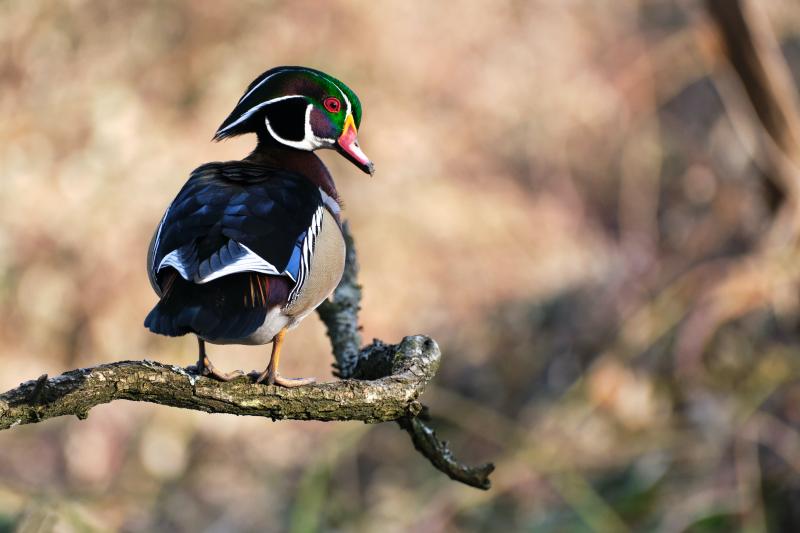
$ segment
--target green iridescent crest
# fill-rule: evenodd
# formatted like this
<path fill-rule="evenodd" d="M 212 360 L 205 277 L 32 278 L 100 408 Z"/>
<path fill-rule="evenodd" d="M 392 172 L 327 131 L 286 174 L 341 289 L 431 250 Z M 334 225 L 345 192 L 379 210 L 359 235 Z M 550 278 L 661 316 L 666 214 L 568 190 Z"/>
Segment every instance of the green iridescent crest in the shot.
<path fill-rule="evenodd" d="M 323 72 L 311 68 L 295 66 L 287 66 L 272 69 L 262 74 L 250 84 L 235 108 L 219 128 L 214 138 L 219 139 L 253 131 L 252 127 L 246 127 L 246 123 L 270 105 L 290 98 L 303 97 L 317 109 L 331 119 L 339 128 L 343 128 L 348 110 L 352 115 L 356 127 L 360 127 L 362 112 L 360 100 L 352 90 L 339 80 Z M 335 98 L 341 101 L 341 112 L 333 112 L 324 105 L 325 98 Z"/>

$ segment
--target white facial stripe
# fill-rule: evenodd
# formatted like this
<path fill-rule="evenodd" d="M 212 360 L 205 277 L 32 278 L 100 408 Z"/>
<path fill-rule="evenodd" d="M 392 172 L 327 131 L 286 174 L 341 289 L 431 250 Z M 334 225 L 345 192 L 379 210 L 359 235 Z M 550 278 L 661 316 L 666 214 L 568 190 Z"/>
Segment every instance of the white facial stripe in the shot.
<path fill-rule="evenodd" d="M 313 106 L 310 104 L 306 107 L 304 137 L 302 141 L 293 141 L 285 139 L 279 136 L 271 126 L 269 120 L 265 117 L 265 124 L 268 131 L 271 136 L 282 144 L 295 148 L 305 150 L 312 150 L 315 148 L 311 143 L 311 139 L 313 138 L 313 134 L 309 137 L 310 123 L 310 113 Z"/>
<path fill-rule="evenodd" d="M 237 105 L 243 101 L 255 91 L 260 87 L 265 84 L 268 80 L 277 75 L 288 72 L 306 72 L 319 77 L 319 76 L 316 72 L 303 68 L 285 68 L 278 71 L 266 77 L 262 80 L 250 90 L 238 101 Z"/>
<path fill-rule="evenodd" d="M 340 86 L 336 83 L 332 81 L 328 80 L 337 88 L 346 104 L 347 115 L 352 113 L 352 106 L 350 101 L 346 94 Z M 301 69 L 321 79 L 325 79 L 323 76 L 313 71 Z"/>
<path fill-rule="evenodd" d="M 285 100 L 293 98 L 305 98 L 301 95 L 289 95 L 272 99 L 261 103 L 249 109 L 244 113 L 235 121 L 219 131 L 219 134 L 223 133 L 229 129 L 234 127 L 244 121 L 248 118 L 254 113 L 258 110 L 268 105 L 276 102 Z"/>
<path fill-rule="evenodd" d="M 347 106 L 347 112 L 349 115 L 352 111 L 351 103 L 349 99 L 341 88 L 338 84 L 328 79 L 328 81 L 335 86 L 340 93 Z M 325 77 L 316 72 L 308 70 L 300 69 L 311 74 L 321 79 L 326 79 Z"/>
<path fill-rule="evenodd" d="M 265 118 L 265 124 L 270 135 L 276 140 L 284 145 L 303 150 L 311 151 L 326 145 L 335 143 L 335 139 L 322 138 L 315 135 L 311 126 L 311 113 L 313 109 L 313 104 L 308 104 L 305 114 L 304 137 L 302 141 L 293 141 L 284 139 L 277 134 L 271 126 L 268 119 Z"/>
<path fill-rule="evenodd" d="M 248 97 L 255 91 L 270 79 L 281 72 L 285 71 L 280 71 L 272 74 L 266 77 L 262 80 L 250 90 L 241 97 L 237 104 L 238 105 Z"/>
<path fill-rule="evenodd" d="M 351 114 L 352 110 L 351 102 L 350 101 L 343 90 L 335 83 L 333 83 L 339 91 L 343 98 L 346 103 L 347 115 Z"/>
<path fill-rule="evenodd" d="M 311 113 L 313 108 L 313 104 L 310 104 L 306 110 L 305 123 L 305 132 L 306 138 L 312 138 L 316 141 L 316 146 L 319 147 L 329 144 L 331 145 L 335 143 L 335 139 L 331 138 L 322 137 L 318 137 L 314 132 L 311 125 Z"/>

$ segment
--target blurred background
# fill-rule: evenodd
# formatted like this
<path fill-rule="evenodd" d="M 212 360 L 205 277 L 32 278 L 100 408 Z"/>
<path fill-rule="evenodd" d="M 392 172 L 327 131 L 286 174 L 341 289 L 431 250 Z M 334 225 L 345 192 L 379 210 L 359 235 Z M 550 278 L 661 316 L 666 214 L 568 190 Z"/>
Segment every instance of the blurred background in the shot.
<path fill-rule="evenodd" d="M 169 339 L 146 333 L 141 321 L 155 302 L 144 267 L 147 244 L 161 215 L 193 168 L 207 161 L 243 158 L 253 146 L 252 137 L 213 144 L 209 139 L 253 78 L 273 65 L 302 64 L 330 72 L 355 89 L 365 107 L 360 142 L 377 166 L 372 180 L 334 153 L 324 153 L 346 205 L 362 264 L 364 338 L 394 342 L 417 332 L 435 337 L 443 351 L 443 367 L 425 395 L 439 433 L 467 463 L 496 462 L 488 493 L 454 483 L 427 464 L 395 424 L 273 422 L 124 402 L 94 408 L 86 421 L 65 418 L 0 432 L 0 531 L 729 531 L 800 531 L 800 263 L 798 255 L 800 8 L 794 0 L 701 1 L 569 1 L 337 2 L 4 0 L 0 10 L 0 391 L 37 376 L 115 360 L 149 358 L 186 366 L 197 359 L 194 338 Z M 282 369 L 286 375 L 330 376 L 331 350 L 319 320 L 313 315 L 286 340 Z M 223 370 L 263 368 L 270 348 L 210 347 L 212 358 Z"/>

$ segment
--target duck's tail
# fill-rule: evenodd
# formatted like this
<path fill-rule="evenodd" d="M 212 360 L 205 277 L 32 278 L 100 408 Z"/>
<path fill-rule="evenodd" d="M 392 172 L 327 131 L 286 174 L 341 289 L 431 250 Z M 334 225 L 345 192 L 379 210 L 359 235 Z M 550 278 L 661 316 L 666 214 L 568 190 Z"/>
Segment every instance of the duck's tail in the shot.
<path fill-rule="evenodd" d="M 152 332 L 169 336 L 180 336 L 191 332 L 207 340 L 223 339 L 232 340 L 247 338 L 263 324 L 267 313 L 271 308 L 284 302 L 278 301 L 286 285 L 282 278 L 251 272 L 238 273 L 222 277 L 204 284 L 196 284 L 182 278 L 177 271 L 169 269 L 162 278 L 162 297 L 145 319 L 144 325 Z"/>

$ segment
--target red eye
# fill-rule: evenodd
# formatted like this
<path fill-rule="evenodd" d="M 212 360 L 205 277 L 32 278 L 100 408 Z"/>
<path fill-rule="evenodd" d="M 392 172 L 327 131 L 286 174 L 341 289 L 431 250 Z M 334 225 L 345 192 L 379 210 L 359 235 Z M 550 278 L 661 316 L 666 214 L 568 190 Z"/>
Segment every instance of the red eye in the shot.
<path fill-rule="evenodd" d="M 341 107 L 341 104 L 338 98 L 332 97 L 327 97 L 323 103 L 325 108 L 330 112 L 334 113 L 338 113 Z"/>

